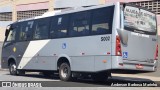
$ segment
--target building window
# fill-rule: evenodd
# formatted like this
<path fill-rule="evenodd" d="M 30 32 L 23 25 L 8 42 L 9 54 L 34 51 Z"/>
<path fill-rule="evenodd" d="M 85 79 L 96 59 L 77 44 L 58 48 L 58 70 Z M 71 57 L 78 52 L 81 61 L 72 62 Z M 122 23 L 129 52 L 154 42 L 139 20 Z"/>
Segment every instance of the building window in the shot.
<path fill-rule="evenodd" d="M 17 20 L 25 19 L 34 17 L 39 16 L 40 16 L 49 10 L 45 9 L 43 10 L 37 10 L 25 11 L 21 11 L 17 12 Z"/>
<path fill-rule="evenodd" d="M 12 12 L 6 12 L 4 13 L 0 13 L 0 21 L 12 21 Z"/>
<path fill-rule="evenodd" d="M 160 14 L 160 0 L 156 0 L 152 1 L 146 1 L 138 2 L 134 2 L 132 3 L 142 7 L 145 7 L 150 10 L 156 13 L 156 14 Z"/>

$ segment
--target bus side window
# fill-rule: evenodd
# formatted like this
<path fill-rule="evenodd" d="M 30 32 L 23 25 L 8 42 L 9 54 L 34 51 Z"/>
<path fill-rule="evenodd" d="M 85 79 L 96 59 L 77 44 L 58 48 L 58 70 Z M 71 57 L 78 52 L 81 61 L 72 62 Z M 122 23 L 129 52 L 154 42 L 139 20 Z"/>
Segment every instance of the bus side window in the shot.
<path fill-rule="evenodd" d="M 35 29 L 33 35 L 33 39 L 36 40 L 44 39 L 48 39 L 48 35 L 49 27 L 50 23 L 49 25 L 50 21 L 49 23 L 49 18 L 42 18 L 44 19 L 40 19 L 35 22 L 36 24 L 35 25 Z"/>
<path fill-rule="evenodd" d="M 25 22 L 22 22 L 21 24 L 20 31 L 19 40 L 22 41 L 30 40 L 31 39 L 32 29 L 34 21 L 29 21 Z"/>
<path fill-rule="evenodd" d="M 112 10 L 112 7 L 106 7 L 98 10 L 93 10 L 92 13 L 92 34 L 96 35 L 99 34 L 110 34 L 112 31 L 111 27 L 112 28 L 113 13 L 114 10 Z"/>
<path fill-rule="evenodd" d="M 84 12 L 80 12 L 73 14 L 72 14 L 71 18 L 72 16 L 71 21 L 70 27 L 70 31 L 69 35 L 72 36 L 82 36 L 89 35 L 89 30 L 90 16 L 90 12 L 86 11 Z"/>
<path fill-rule="evenodd" d="M 51 38 L 62 38 L 67 37 L 68 33 L 68 26 L 69 16 L 67 15 L 63 15 L 61 16 L 57 16 L 52 18 L 52 22 L 51 25 L 52 27 L 50 32 Z"/>

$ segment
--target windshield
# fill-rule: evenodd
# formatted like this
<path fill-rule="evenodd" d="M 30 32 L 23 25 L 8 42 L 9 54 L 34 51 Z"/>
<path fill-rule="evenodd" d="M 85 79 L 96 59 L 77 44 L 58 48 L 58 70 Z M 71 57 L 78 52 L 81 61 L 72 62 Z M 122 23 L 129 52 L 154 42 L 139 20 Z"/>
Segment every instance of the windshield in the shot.
<path fill-rule="evenodd" d="M 15 39 L 16 31 L 14 30 L 10 30 L 9 34 L 6 41 L 14 41 Z"/>
<path fill-rule="evenodd" d="M 156 24 L 156 15 L 153 13 L 143 9 L 131 6 L 125 6 L 124 11 L 124 29 L 129 30 L 134 30 L 132 31 L 138 30 L 152 33 L 156 33 L 156 27 L 157 29 Z"/>
<path fill-rule="evenodd" d="M 8 42 L 15 41 L 16 37 L 16 34 L 17 30 L 15 29 L 18 29 L 14 26 L 15 27 L 11 26 L 13 27 L 10 26 L 9 27 L 8 26 L 6 31 L 8 34 L 6 36 L 6 41 Z"/>

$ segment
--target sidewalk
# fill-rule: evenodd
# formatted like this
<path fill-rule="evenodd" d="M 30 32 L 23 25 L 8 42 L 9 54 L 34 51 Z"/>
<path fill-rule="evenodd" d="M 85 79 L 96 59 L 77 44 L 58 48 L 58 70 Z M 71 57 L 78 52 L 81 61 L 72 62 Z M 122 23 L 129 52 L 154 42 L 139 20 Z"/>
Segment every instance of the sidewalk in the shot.
<path fill-rule="evenodd" d="M 122 77 L 127 78 L 125 77 L 130 78 L 135 78 L 148 79 L 154 81 L 160 81 L 160 77 L 157 77 L 144 75 L 130 74 L 114 74 L 113 72 L 112 77 L 116 76 L 114 77 Z"/>

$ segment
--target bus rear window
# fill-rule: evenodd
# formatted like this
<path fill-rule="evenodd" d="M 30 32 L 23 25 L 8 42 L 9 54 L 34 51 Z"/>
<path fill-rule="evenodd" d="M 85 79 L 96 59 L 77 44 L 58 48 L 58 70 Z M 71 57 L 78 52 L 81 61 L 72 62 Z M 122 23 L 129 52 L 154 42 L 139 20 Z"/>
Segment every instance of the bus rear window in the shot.
<path fill-rule="evenodd" d="M 124 9 L 124 29 L 133 31 L 137 30 L 135 31 L 143 31 L 147 33 L 154 34 L 156 34 L 157 29 L 156 22 L 156 15 L 153 13 L 143 9 L 131 6 L 126 6 Z"/>

